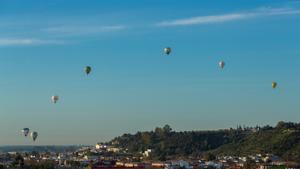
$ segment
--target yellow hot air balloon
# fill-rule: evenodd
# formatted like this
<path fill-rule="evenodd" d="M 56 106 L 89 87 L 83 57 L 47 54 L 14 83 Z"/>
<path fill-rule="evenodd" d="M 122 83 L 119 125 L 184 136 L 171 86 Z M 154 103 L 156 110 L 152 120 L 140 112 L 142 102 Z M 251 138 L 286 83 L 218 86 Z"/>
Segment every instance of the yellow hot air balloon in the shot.
<path fill-rule="evenodd" d="M 272 82 L 272 87 L 274 90 L 277 86 L 277 82 Z"/>

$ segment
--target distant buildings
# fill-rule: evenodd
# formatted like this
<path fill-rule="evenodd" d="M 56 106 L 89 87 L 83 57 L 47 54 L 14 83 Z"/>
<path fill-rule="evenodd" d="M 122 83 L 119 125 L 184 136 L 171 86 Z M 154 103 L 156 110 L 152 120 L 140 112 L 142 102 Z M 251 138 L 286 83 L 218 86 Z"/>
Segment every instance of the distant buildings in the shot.
<path fill-rule="evenodd" d="M 142 153 L 144 157 L 149 157 L 152 152 L 152 149 L 148 149 Z"/>
<path fill-rule="evenodd" d="M 89 167 L 92 169 L 151 169 L 155 168 L 160 169 L 210 169 L 241 168 L 239 169 L 245 168 L 250 165 L 254 166 L 258 169 L 265 169 L 284 168 L 293 169 L 300 168 L 300 164 L 289 162 L 287 162 L 272 154 L 258 154 L 246 156 L 217 156 L 215 160 L 210 161 L 201 159 L 174 159 L 166 161 L 148 161 L 146 157 L 151 157 L 152 149 L 148 149 L 138 154 L 132 155 L 134 154 L 127 153 L 115 145 L 108 145 L 101 143 L 99 143 L 91 147 L 83 147 L 73 152 L 65 152 L 61 153 L 49 152 L 39 153 L 35 152 L 25 153 L 21 153 L 13 152 L 0 154 L 0 167 L 5 166 L 10 169 L 11 165 L 16 163 L 16 159 L 23 159 L 25 165 L 41 164 L 45 162 L 49 162 L 55 166 L 55 169 L 85 169 Z"/>
<path fill-rule="evenodd" d="M 113 146 L 107 145 L 103 143 L 97 143 L 95 146 L 96 150 L 100 150 L 105 151 L 117 153 L 120 152 L 120 148 L 115 147 Z"/>

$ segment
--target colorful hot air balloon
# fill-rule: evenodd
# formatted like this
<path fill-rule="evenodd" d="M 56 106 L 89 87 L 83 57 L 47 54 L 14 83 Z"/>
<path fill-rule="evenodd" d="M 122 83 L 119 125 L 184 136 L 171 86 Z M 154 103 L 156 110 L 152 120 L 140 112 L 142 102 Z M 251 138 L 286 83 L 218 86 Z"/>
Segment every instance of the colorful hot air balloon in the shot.
<path fill-rule="evenodd" d="M 219 66 L 222 70 L 225 66 L 225 62 L 224 61 L 221 61 L 219 62 Z"/>
<path fill-rule="evenodd" d="M 38 136 L 38 133 L 34 131 L 34 132 L 31 133 L 31 136 L 34 142 L 37 138 Z"/>
<path fill-rule="evenodd" d="M 26 128 L 22 129 L 22 132 L 25 137 L 27 137 L 29 133 L 30 129 L 29 128 Z"/>
<path fill-rule="evenodd" d="M 91 73 L 92 69 L 90 66 L 86 66 L 84 70 L 87 75 Z"/>
<path fill-rule="evenodd" d="M 272 87 L 274 90 L 277 86 L 277 82 L 272 82 Z"/>
<path fill-rule="evenodd" d="M 55 103 L 59 100 L 59 96 L 55 95 L 53 97 L 52 95 L 52 99 L 51 97 L 53 103 Z"/>
<path fill-rule="evenodd" d="M 171 53 L 172 49 L 170 47 L 166 47 L 165 49 L 164 47 L 164 53 L 168 55 Z"/>

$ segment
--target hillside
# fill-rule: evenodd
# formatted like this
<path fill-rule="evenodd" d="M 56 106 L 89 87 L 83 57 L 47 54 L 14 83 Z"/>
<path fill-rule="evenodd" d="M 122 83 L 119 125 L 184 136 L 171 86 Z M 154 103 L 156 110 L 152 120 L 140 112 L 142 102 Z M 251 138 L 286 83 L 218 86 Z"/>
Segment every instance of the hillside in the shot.
<path fill-rule="evenodd" d="M 146 150 L 147 149 L 153 149 L 151 159 L 165 160 L 170 158 L 179 157 L 197 157 L 202 156 L 208 153 L 212 153 L 216 155 L 244 155 L 258 153 L 272 153 L 283 158 L 296 161 L 300 159 L 300 123 L 280 122 L 274 127 L 268 126 L 251 128 L 253 127 L 244 127 L 246 128 L 239 127 L 236 129 L 228 129 L 212 131 L 194 131 L 178 132 L 172 131 L 171 127 L 167 125 L 162 128 L 157 127 L 154 131 L 142 132 L 138 132 L 135 134 L 125 134 L 112 140 L 110 143 L 113 143 L 119 147 L 126 149 L 130 152 L 137 154 Z"/>
<path fill-rule="evenodd" d="M 234 143 L 225 144 L 216 149 L 212 151 L 215 154 L 242 155 L 258 153 L 270 153 L 275 154 L 285 159 L 290 160 L 298 161 L 299 163 L 300 157 L 300 125 L 295 123 L 289 123 L 279 122 L 276 127 L 270 127 L 255 133 L 250 134 L 245 137 L 238 142 Z"/>

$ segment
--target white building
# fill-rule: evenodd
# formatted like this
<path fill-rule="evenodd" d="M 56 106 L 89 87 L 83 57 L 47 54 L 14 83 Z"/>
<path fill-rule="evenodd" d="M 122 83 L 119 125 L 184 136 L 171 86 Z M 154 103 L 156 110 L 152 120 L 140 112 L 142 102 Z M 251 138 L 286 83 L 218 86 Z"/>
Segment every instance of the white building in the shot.
<path fill-rule="evenodd" d="M 148 150 L 144 151 L 143 156 L 145 157 L 149 157 L 152 151 L 151 149 L 146 149 Z"/>

